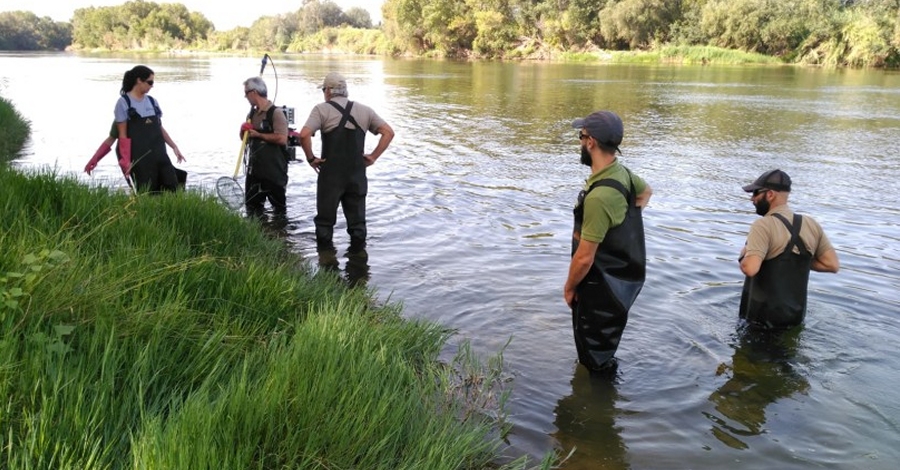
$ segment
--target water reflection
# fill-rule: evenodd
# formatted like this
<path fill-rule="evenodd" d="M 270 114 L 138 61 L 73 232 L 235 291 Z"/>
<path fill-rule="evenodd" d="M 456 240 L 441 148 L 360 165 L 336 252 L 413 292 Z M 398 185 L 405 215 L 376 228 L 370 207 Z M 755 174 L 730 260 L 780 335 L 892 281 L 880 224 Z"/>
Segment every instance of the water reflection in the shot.
<path fill-rule="evenodd" d="M 365 248 L 347 249 L 344 255 L 346 260 L 342 277 L 350 287 L 365 287 L 370 277 L 370 270 L 368 253 Z M 341 276 L 340 262 L 337 255 L 337 250 L 331 246 L 327 248 L 321 248 L 317 250 L 319 267 L 323 270 L 333 272 Z"/>
<path fill-rule="evenodd" d="M 626 458 L 626 447 L 615 420 L 619 413 L 616 407 L 616 403 L 619 397 L 615 382 L 611 377 L 593 375 L 584 367 L 576 366 L 571 382 L 572 390 L 571 394 L 560 399 L 555 409 L 555 424 L 557 431 L 552 434 L 561 447 L 560 456 L 571 455 L 563 466 L 567 469 L 625 469 L 630 468 Z"/>
<path fill-rule="evenodd" d="M 746 449 L 750 447 L 744 439 L 765 433 L 766 407 L 781 399 L 788 398 L 798 393 L 806 394 L 810 387 L 808 380 L 793 367 L 802 326 L 785 331 L 742 330 L 737 333 L 737 342 L 731 364 L 731 378 L 709 396 L 709 401 L 714 404 L 719 416 L 708 413 L 707 417 L 712 423 L 712 433 L 722 443 L 736 449 Z M 717 374 L 726 373 L 728 367 L 722 364 Z"/>

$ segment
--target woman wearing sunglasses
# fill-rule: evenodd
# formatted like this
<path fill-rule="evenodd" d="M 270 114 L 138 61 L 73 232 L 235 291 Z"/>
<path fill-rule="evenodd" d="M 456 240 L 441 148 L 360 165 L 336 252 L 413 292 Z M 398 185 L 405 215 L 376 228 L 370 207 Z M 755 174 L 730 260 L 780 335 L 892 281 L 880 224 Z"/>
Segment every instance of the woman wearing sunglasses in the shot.
<path fill-rule="evenodd" d="M 120 92 L 120 97 L 115 106 L 115 120 L 118 133 L 118 148 L 119 164 L 127 178 L 129 175 L 136 190 L 157 193 L 163 190 L 173 191 L 179 186 L 176 171 L 166 151 L 166 145 L 172 148 L 180 163 L 185 160 L 177 146 L 163 127 L 161 121 L 162 113 L 158 104 L 148 93 L 154 84 L 154 71 L 143 65 L 138 65 L 125 73 Z"/>

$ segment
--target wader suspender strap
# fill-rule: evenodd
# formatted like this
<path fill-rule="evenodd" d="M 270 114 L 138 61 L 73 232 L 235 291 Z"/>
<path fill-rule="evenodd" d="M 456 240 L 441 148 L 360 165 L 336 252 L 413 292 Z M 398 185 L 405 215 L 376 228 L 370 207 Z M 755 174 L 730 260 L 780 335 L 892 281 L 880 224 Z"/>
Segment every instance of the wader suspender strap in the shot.
<path fill-rule="evenodd" d="M 629 193 L 624 186 L 617 180 L 607 178 L 597 181 L 591 185 L 585 194 L 585 197 L 594 189 L 599 186 L 604 186 L 613 188 L 619 191 L 625 198 L 629 206 L 634 204 L 635 199 L 633 182 L 630 171 L 628 171 L 629 177 L 629 181 L 631 188 L 631 192 Z"/>
<path fill-rule="evenodd" d="M 128 107 L 128 113 L 130 118 L 132 111 L 136 114 L 136 110 L 132 107 L 130 97 L 126 93 L 122 95 L 125 100 Z M 155 100 L 149 95 L 145 95 L 149 98 L 154 110 L 155 116 L 160 116 L 161 112 Z"/>
<path fill-rule="evenodd" d="M 809 252 L 799 235 L 802 224 L 802 218 L 799 214 L 794 214 L 793 219 L 793 224 L 789 223 L 783 215 L 776 213 L 772 215 L 781 221 L 788 230 L 791 236 L 790 241 L 783 252 L 787 253 L 791 253 L 795 245 L 797 247 L 801 255 L 805 255 Z"/>
<path fill-rule="evenodd" d="M 602 186 L 610 187 L 620 192 L 627 201 L 629 200 L 629 193 L 625 188 L 620 182 L 613 179 L 602 179 L 592 184 L 585 195 L 585 197 L 594 189 L 597 187 Z"/>
<path fill-rule="evenodd" d="M 336 129 L 343 129 L 348 121 L 352 123 L 357 129 L 361 129 L 364 131 L 355 120 L 350 114 L 353 105 L 353 101 L 349 101 L 346 109 L 342 108 L 338 103 L 331 101 L 326 102 L 331 105 L 337 109 L 342 115 L 342 119 Z"/>

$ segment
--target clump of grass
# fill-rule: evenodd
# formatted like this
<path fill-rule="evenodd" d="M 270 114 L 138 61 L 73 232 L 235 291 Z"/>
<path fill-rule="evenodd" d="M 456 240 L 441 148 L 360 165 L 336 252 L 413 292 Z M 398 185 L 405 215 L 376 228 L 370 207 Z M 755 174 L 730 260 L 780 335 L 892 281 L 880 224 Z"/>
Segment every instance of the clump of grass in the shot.
<path fill-rule="evenodd" d="M 659 48 L 658 53 L 660 60 L 668 62 L 680 62 L 686 64 L 707 64 L 730 65 L 757 64 L 782 64 L 778 58 L 761 54 L 721 48 L 710 46 L 684 46 L 668 45 Z"/>
<path fill-rule="evenodd" d="M 783 62 L 777 58 L 760 54 L 727 49 L 710 46 L 685 46 L 667 45 L 645 51 L 601 51 L 579 52 L 562 52 L 559 57 L 563 60 L 570 62 L 595 62 L 629 64 L 681 63 L 686 65 L 697 64 L 735 65 L 752 64 L 782 64 Z"/>
<path fill-rule="evenodd" d="M 30 125 L 11 104 L 9 101 L 0 96 L 0 163 L 4 163 L 13 159 L 22 147 L 29 136 L 30 130 Z"/>
<path fill-rule="evenodd" d="M 445 368 L 436 359 L 451 333 L 435 325 L 401 319 L 398 305 L 377 305 L 364 289 L 347 289 L 335 276 L 319 275 L 281 242 L 266 237 L 257 225 L 232 214 L 208 195 L 192 192 L 155 196 L 118 193 L 102 187 L 91 188 L 52 172 L 24 174 L 0 166 L 0 301 L 0 430 L 0 466 L 12 468 L 164 468 L 168 469 L 325 468 L 389 468 L 470 469 L 492 467 L 502 447 L 502 398 L 493 386 L 501 376 L 496 362 L 480 372 L 469 350 Z M 524 468 L 527 462 L 519 459 L 501 468 Z M 481 377 L 461 382 L 459 377 Z"/>

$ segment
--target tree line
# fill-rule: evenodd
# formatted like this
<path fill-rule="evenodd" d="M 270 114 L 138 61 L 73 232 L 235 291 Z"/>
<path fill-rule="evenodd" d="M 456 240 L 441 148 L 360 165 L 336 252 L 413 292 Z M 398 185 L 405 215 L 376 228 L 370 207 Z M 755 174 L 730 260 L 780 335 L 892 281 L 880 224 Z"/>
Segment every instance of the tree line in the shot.
<path fill-rule="evenodd" d="M 651 50 L 665 46 L 711 46 L 773 56 L 789 63 L 860 67 L 900 67 L 900 0 L 385 0 L 382 7 L 383 23 L 375 30 L 367 11 L 358 7 L 344 11 L 331 0 L 304 0 L 298 11 L 258 18 L 252 25 L 219 32 L 202 14 L 190 12 L 182 4 L 164 4 L 135 0 L 115 7 L 93 7 L 76 10 L 71 23 L 57 23 L 22 12 L 0 14 L 0 48 L 27 49 L 58 48 L 67 31 L 71 33 L 71 47 L 78 49 L 159 49 L 186 48 L 221 51 L 250 49 L 289 52 L 315 51 L 334 46 L 352 52 L 461 58 L 522 58 L 547 57 L 562 52 L 595 52 L 599 50 Z M 19 38 L 13 44 L 5 38 Z M 19 20 L 6 20 L 15 14 Z"/>
<path fill-rule="evenodd" d="M 542 49 L 571 51 L 608 50 L 647 50 L 664 45 L 713 46 L 780 57 L 787 62 L 844 66 L 900 66 L 900 0 L 386 0 L 383 9 L 385 32 L 400 48 L 449 56 L 511 57 L 526 56 Z"/>

